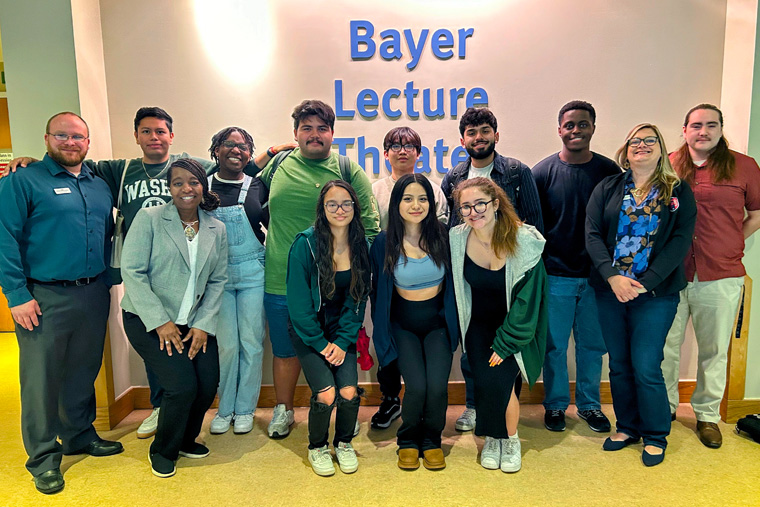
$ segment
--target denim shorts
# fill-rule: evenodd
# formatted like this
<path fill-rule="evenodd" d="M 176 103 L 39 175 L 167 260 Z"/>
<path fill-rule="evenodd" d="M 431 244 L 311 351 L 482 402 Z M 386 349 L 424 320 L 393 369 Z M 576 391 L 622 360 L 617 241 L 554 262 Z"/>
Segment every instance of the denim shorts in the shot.
<path fill-rule="evenodd" d="M 296 357 L 296 353 L 292 345 L 291 335 L 297 337 L 290 323 L 286 296 L 266 293 L 264 295 L 264 307 L 269 328 L 269 335 L 272 347 L 273 355 L 278 358 L 289 358 Z"/>

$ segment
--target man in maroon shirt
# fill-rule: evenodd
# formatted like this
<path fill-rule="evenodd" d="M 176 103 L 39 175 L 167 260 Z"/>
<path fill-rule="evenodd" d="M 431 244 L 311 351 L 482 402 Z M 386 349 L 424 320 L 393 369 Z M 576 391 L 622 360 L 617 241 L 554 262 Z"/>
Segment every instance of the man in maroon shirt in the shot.
<path fill-rule="evenodd" d="M 680 303 L 664 349 L 663 373 L 666 381 L 673 420 L 679 401 L 678 387 L 680 352 L 687 323 L 691 315 L 698 348 L 697 384 L 690 401 L 697 419 L 697 434 L 706 447 L 717 448 L 723 443 L 718 425 L 720 403 L 725 389 L 727 353 L 743 286 L 745 271 L 742 261 L 745 242 L 760 226 L 760 168 L 754 159 L 728 149 L 728 144 L 722 132 L 723 115 L 715 105 L 699 104 L 687 113 L 683 128 L 685 143 L 679 150 L 670 154 L 671 163 L 680 177 L 691 185 L 697 204 L 697 218 L 692 245 L 685 259 L 685 271 L 688 283 L 680 294 Z"/>

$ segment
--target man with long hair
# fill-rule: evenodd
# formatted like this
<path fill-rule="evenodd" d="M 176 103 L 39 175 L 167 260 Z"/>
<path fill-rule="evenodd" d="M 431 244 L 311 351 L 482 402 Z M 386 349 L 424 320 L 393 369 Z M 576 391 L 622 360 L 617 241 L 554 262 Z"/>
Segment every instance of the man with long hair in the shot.
<path fill-rule="evenodd" d="M 674 322 L 666 340 L 662 368 L 668 390 L 672 419 L 675 420 L 679 399 L 678 389 L 680 352 L 687 322 L 691 316 L 698 348 L 697 384 L 690 400 L 697 419 L 697 432 L 701 442 L 709 448 L 719 448 L 723 442 L 717 423 L 720 419 L 719 409 L 726 383 L 727 352 L 743 288 L 745 269 L 742 263 L 745 240 L 760 227 L 760 168 L 754 159 L 729 149 L 728 143 L 722 131 L 724 115 L 715 105 L 699 104 L 687 113 L 683 127 L 685 144 L 669 156 L 678 175 L 692 186 L 697 203 L 697 218 L 692 245 L 685 259 L 685 272 L 688 284 L 680 293 L 680 302 Z"/>

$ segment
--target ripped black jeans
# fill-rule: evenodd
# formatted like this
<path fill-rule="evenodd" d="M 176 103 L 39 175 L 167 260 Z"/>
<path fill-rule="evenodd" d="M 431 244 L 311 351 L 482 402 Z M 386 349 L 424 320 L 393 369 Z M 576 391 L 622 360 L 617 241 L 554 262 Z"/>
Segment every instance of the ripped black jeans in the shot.
<path fill-rule="evenodd" d="M 319 352 L 307 345 L 297 336 L 292 336 L 292 342 L 306 379 L 312 391 L 308 421 L 309 439 L 309 449 L 322 447 L 328 443 L 328 430 L 333 409 L 337 404 L 335 434 L 332 445 L 337 446 L 339 442 L 351 442 L 359 410 L 360 400 L 358 385 L 356 344 L 349 346 L 343 363 L 338 366 L 334 366 L 327 362 Z M 328 405 L 317 401 L 317 394 L 332 388 L 335 394 L 333 403 Z M 342 397 L 339 390 L 345 387 L 355 387 L 357 391 L 353 398 L 349 400 Z"/>

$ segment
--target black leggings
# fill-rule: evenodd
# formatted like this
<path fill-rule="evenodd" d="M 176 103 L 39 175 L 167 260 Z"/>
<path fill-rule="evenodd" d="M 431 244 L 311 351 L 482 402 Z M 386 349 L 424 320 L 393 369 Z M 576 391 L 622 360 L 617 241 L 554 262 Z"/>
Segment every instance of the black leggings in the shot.
<path fill-rule="evenodd" d="M 436 297 L 425 301 L 408 301 L 394 292 L 391 308 L 391 331 L 397 347 L 399 368 L 406 387 L 402 409 L 402 424 L 397 435 L 398 448 L 411 448 L 427 450 L 441 447 L 441 434 L 445 425 L 448 400 L 448 380 L 452 362 L 452 351 L 444 320 L 441 316 L 443 305 L 443 292 L 439 293 Z"/>

